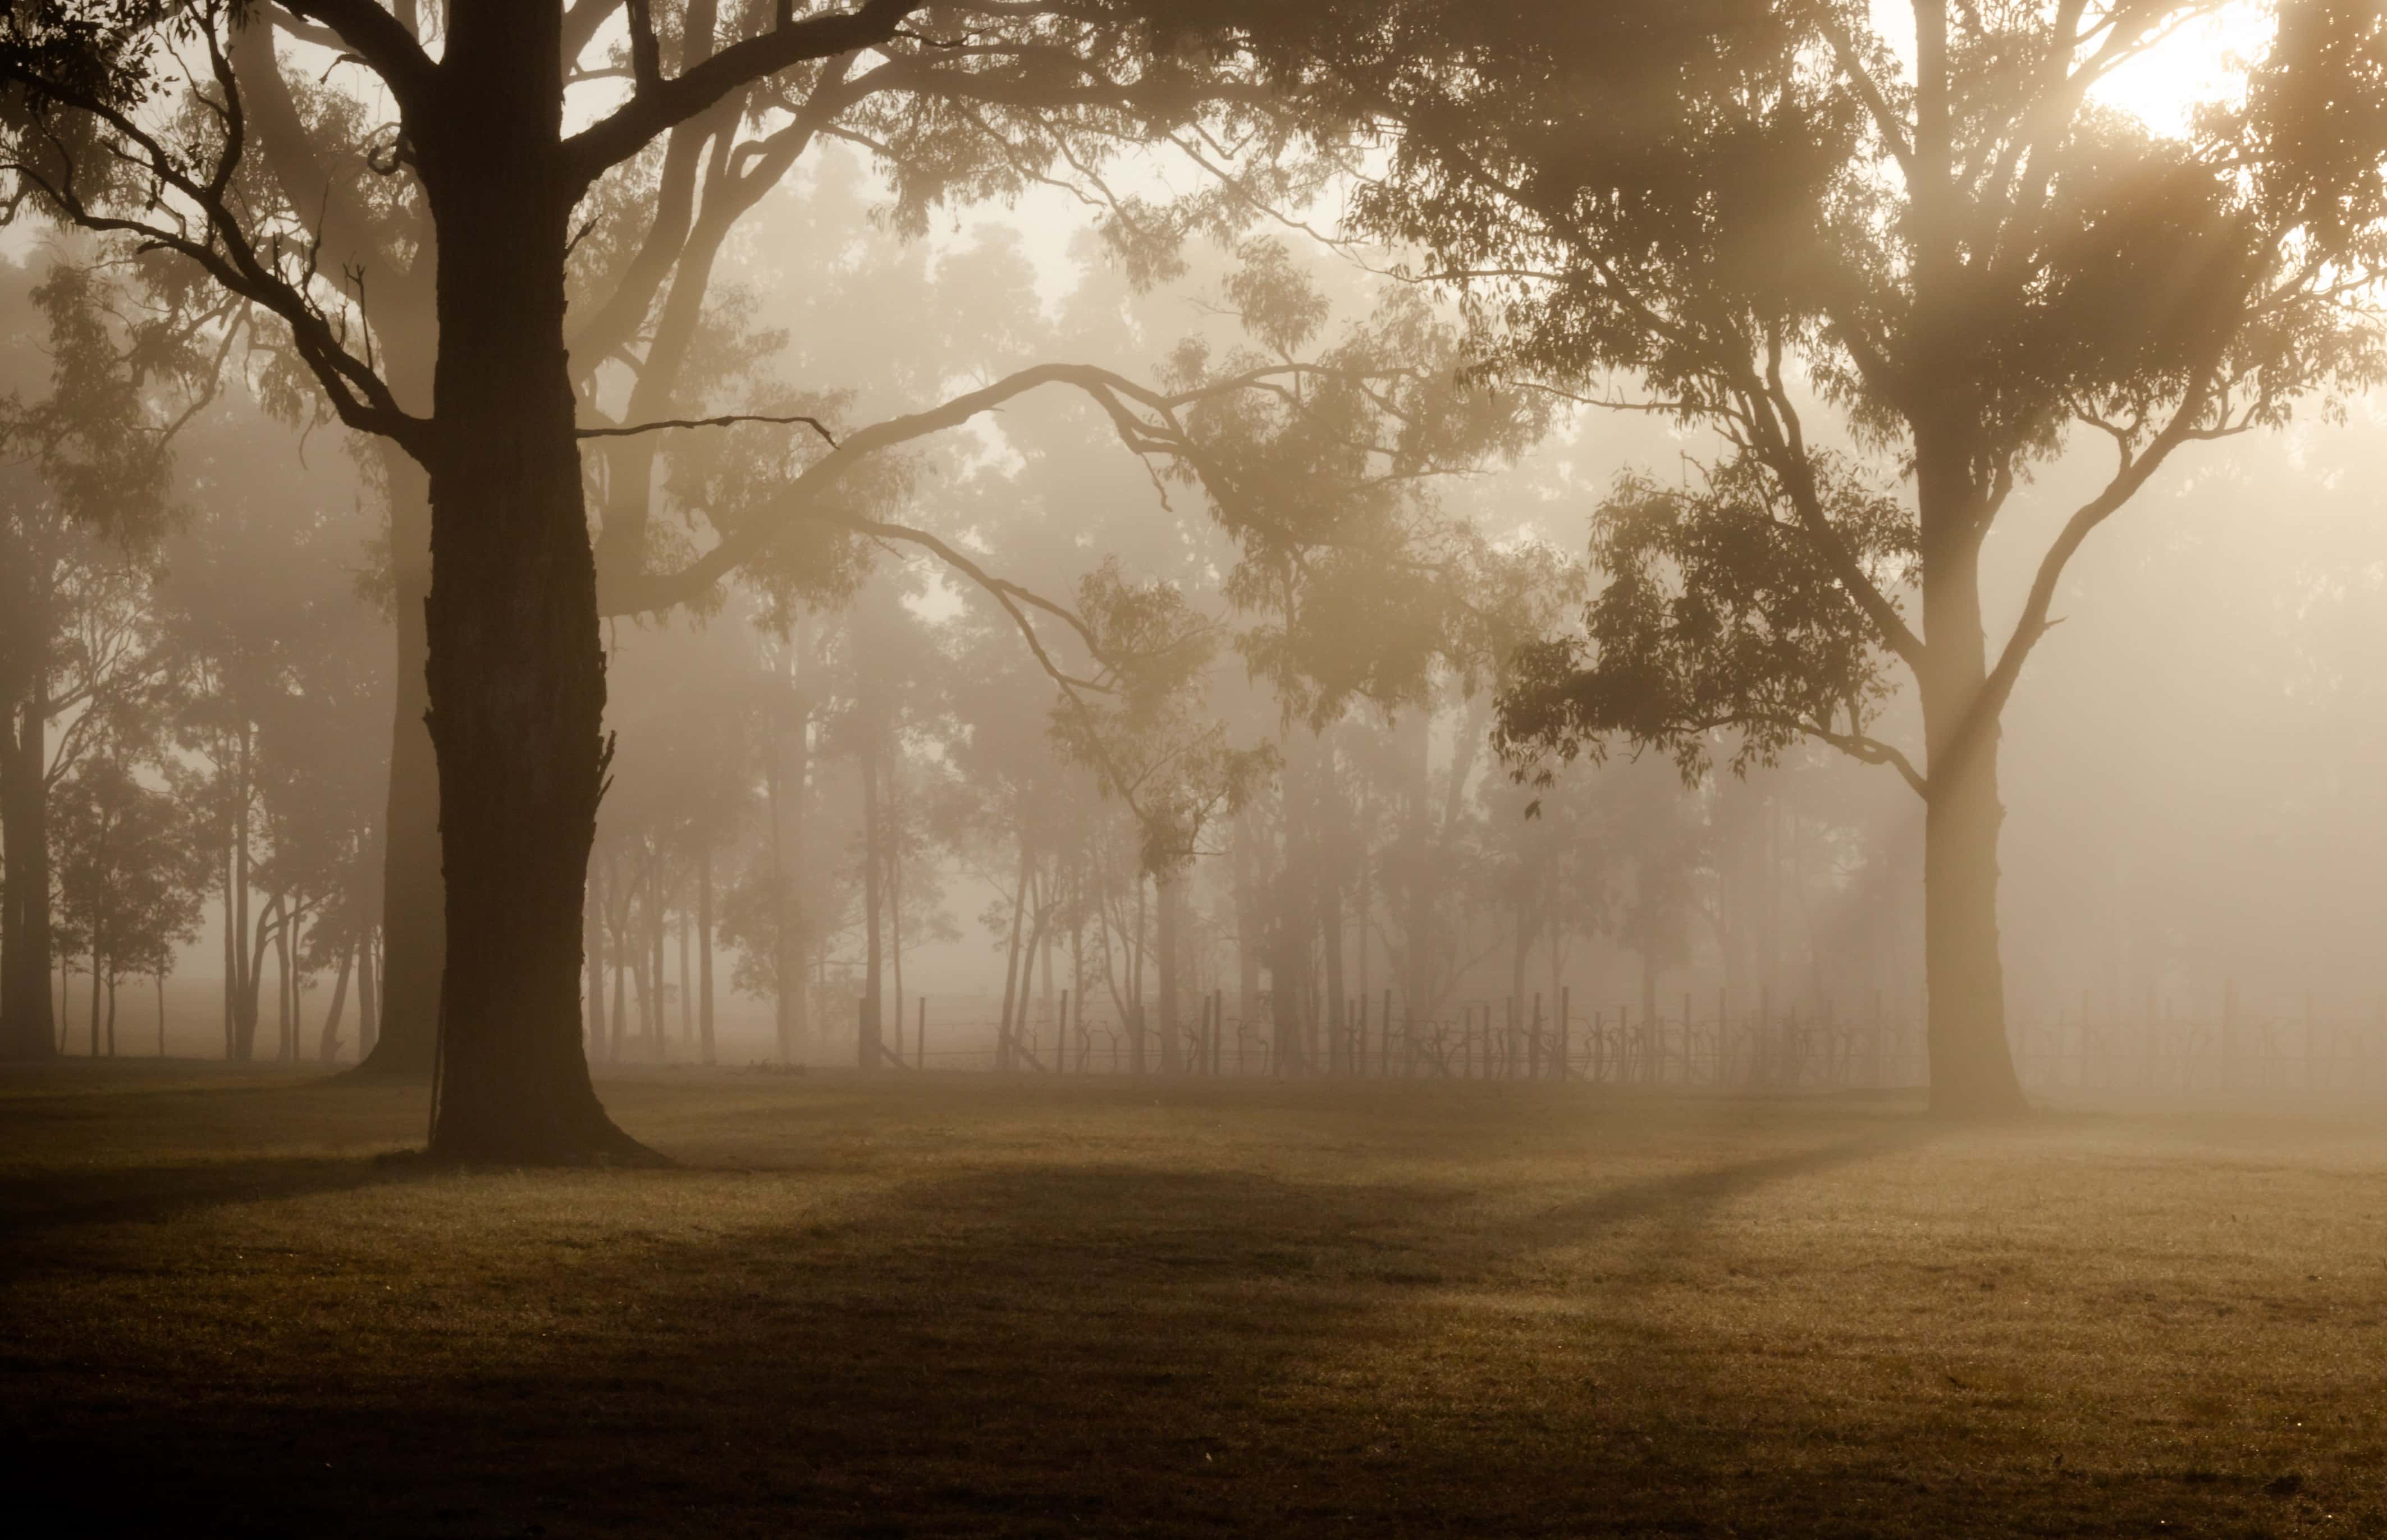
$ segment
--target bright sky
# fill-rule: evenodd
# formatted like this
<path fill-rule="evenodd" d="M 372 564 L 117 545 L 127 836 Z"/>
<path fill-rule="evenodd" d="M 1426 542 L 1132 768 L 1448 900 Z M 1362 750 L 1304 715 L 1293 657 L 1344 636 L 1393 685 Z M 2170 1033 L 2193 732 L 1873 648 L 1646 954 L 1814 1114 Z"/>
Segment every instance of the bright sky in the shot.
<path fill-rule="evenodd" d="M 2097 94 L 2100 99 L 2130 111 L 2160 133 L 2184 133 L 2196 106 L 2235 95 L 2241 69 L 2267 51 L 2271 32 L 2267 6 L 2238 0 L 2212 15 L 2185 26 L 2152 51 L 2120 69 Z"/>

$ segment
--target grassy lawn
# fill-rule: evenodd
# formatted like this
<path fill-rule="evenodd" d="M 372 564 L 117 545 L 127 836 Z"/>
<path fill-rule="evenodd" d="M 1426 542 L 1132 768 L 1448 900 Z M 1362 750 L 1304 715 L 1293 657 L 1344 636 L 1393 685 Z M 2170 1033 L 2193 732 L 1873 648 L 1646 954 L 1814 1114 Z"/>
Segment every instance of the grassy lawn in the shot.
<path fill-rule="evenodd" d="M 374 1157 L 420 1136 L 421 1094 L 204 1067 L 69 1065 L 0 1078 L 0 1303 L 6 1448 L 40 1534 L 376 1535 L 1590 1534 L 2387 1534 L 2387 1114 L 2222 1117 L 2047 1114 L 2012 1130 L 1939 1130 L 1908 1102 L 1655 1099 L 1548 1086 L 1182 1084 L 673 1071 L 607 1083 L 623 1125 L 685 1164 L 669 1172 L 436 1172 Z"/>

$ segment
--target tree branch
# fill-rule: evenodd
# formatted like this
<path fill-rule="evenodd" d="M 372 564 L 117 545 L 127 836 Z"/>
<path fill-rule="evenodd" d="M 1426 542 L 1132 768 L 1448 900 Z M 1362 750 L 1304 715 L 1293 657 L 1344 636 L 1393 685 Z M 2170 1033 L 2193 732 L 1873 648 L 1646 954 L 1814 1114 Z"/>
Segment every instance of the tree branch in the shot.
<path fill-rule="evenodd" d="M 903 20 L 922 6 L 926 0 L 865 0 L 859 10 L 789 19 L 783 3 L 779 19 L 769 31 L 739 41 L 675 77 L 638 90 L 624 107 L 564 142 L 566 173 L 572 185 L 585 187 L 614 165 L 629 158 L 658 134 L 702 112 L 730 94 L 797 64 L 877 46 L 892 38 Z"/>

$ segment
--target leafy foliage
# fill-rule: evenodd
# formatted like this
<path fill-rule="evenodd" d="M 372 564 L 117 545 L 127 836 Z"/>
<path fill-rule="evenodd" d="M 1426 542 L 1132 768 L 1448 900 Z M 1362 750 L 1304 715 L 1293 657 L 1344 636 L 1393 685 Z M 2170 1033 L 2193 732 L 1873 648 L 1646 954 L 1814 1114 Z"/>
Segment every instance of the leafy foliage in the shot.
<path fill-rule="evenodd" d="M 1764 471 L 1743 459 L 1681 488 L 1663 487 L 1645 474 L 1626 473 L 1593 515 L 1592 565 L 1606 580 L 1585 611 L 1585 633 L 1538 640 L 1517 652 L 1497 733 L 1501 749 L 1514 763 L 1593 752 L 1611 736 L 1673 753 L 1687 781 L 1705 775 L 1717 733 L 1737 732 L 1734 770 L 1769 764 L 1803 736 L 1861 747 L 1880 704 L 1894 691 L 1893 663 L 1869 620 L 1816 550 Z M 1907 587 L 1918 558 L 1913 517 L 1901 502 L 1869 486 L 1851 463 L 1828 458 L 1818 479 L 1835 534 L 1879 589 L 1895 595 Z"/>

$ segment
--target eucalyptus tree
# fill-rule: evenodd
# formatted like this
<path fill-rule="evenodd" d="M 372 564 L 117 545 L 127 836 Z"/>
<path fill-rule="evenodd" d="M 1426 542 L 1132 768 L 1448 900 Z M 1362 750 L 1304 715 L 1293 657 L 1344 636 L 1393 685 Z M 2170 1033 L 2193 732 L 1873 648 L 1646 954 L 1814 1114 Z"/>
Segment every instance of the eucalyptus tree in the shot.
<path fill-rule="evenodd" d="M 410 3 L 390 11 L 369 0 L 294 0 L 281 8 L 334 45 L 335 63 L 365 70 L 391 115 L 377 159 L 419 187 L 438 263 L 430 309 L 438 337 L 426 397 L 407 398 L 382 367 L 367 274 L 321 266 L 322 246 L 285 206 L 250 199 L 251 109 L 233 57 L 252 7 L 224 0 L 183 6 L 51 0 L 11 8 L 0 27 L 0 80 L 13 94 L 5 164 L 45 212 L 185 259 L 200 275 L 270 314 L 341 423 L 395 443 L 427 473 L 433 567 L 425 611 L 430 732 L 439 771 L 446 928 L 437 1154 L 531 1160 L 644 1157 L 599 1107 L 579 1051 L 580 892 L 603 771 L 598 583 L 587 524 L 579 444 L 585 434 L 627 437 L 663 423 L 582 426 L 566 320 L 570 259 L 605 177 L 687 123 L 777 112 L 805 135 L 865 101 L 901 104 L 872 141 L 942 170 L 918 196 L 1017 181 L 1073 146 L 1036 131 L 1045 120 L 1089 116 L 1095 146 L 1182 122 L 1220 98 L 1168 23 L 1129 3 L 927 6 L 913 0 L 866 0 L 851 10 L 776 6 L 688 29 L 670 69 L 656 6 L 625 0 L 624 89 L 582 111 L 566 95 L 594 73 L 582 63 L 615 6 L 454 0 L 431 27 Z M 748 553 L 726 541 L 668 584 L 624 602 L 643 609 L 697 593 Z M 986 129 L 987 153 L 941 160 L 923 154 L 955 120 Z M 1004 398 L 980 393 L 945 404 L 940 422 L 962 421 Z M 732 178 L 751 167 L 725 140 L 712 172 Z"/>
<path fill-rule="evenodd" d="M 1126 804 L 1140 838 L 1135 879 L 1153 881 L 1158 1066 L 1164 1073 L 1182 1068 L 1188 915 L 1187 878 L 1198 856 L 1217 849 L 1219 826 L 1247 804 L 1275 768 L 1276 750 L 1267 742 L 1239 746 L 1209 701 L 1220 636 L 1179 589 L 1161 580 L 1128 581 L 1113 561 L 1081 581 L 1077 608 L 1094 634 L 1096 650 L 1110 666 L 1117 688 L 1094 700 L 1071 691 L 1055 707 L 1051 727 L 1065 758 L 1094 771 L 1103 791 Z M 1141 1069 L 1145 1048 L 1141 1031 L 1133 1041 L 1134 1059 Z"/>
<path fill-rule="evenodd" d="M 1935 1107 L 1996 1113 L 2022 1101 L 2006 1041 L 1997 915 L 2000 714 L 2045 636 L 2071 556 L 2185 448 L 2283 420 L 2296 400 L 2371 379 L 2376 353 L 2339 302 L 2372 256 L 2380 192 L 2366 42 L 2352 34 L 2298 39 L 2299 6 L 2281 7 L 2289 46 L 2258 70 L 2246 111 L 2211 110 L 2186 137 L 2163 136 L 2100 101 L 2101 85 L 2214 4 L 2200 0 L 2104 6 L 2065 0 L 1982 6 L 1924 0 L 1892 9 L 1851 0 L 1714 0 L 1672 7 L 1418 0 L 1373 7 L 1364 27 L 1336 7 L 1222 10 L 1298 77 L 1387 127 L 1390 167 L 1358 194 L 1355 221 L 1430 254 L 1421 273 L 1459 284 L 1504 333 L 1509 371 L 1716 431 L 1723 446 L 1716 478 L 1678 505 L 1686 542 L 1713 546 L 1697 586 L 1667 587 L 1630 647 L 1595 634 L 1541 650 L 1506 700 L 1503 743 L 1521 763 L 1620 737 L 1677 747 L 1695 769 L 1709 729 L 1739 729 L 1759 759 L 1803 735 L 1894 767 L 1925 803 L 1925 935 Z M 2084 437 L 2114 456 L 2101 487 L 2062 516 L 2012 627 L 1993 648 L 1984 628 L 1982 549 L 2037 467 Z M 1875 736 L 1876 696 L 1894 668 L 1913 678 L 1924 720 L 1918 746 Z M 1702 607 L 1748 621 L 1702 633 L 1689 616 Z"/>
<path fill-rule="evenodd" d="M 146 596 L 159 543 L 173 524 L 169 442 L 191 405 L 167 410 L 206 371 L 192 343 L 202 318 L 139 310 L 89 268 L 57 263 L 36 283 L 33 269 L 10 265 L 0 277 L 7 310 L 30 346 L 11 362 L 12 385 L 40 387 L 38 394 L 12 395 L 0 413 L 6 497 L 0 497 L 0 1058 L 42 1057 L 53 1052 L 48 795 L 97 741 L 128 691 L 145 688 L 155 672 Z"/>

